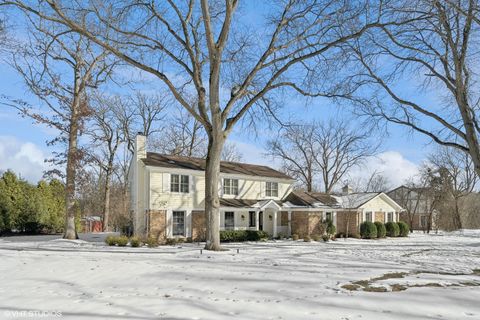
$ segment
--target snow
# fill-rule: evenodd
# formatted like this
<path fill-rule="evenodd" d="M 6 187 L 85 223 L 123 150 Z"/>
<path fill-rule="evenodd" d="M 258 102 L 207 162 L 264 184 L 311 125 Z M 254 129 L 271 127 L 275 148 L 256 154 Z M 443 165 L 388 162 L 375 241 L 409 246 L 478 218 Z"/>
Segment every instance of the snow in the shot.
<path fill-rule="evenodd" d="M 326 243 L 294 241 L 289 240 L 225 245 L 230 251 L 200 253 L 201 245 L 189 244 L 151 248 L 107 247 L 100 243 L 58 240 L 30 242 L 12 242 L 5 238 L 0 240 L 0 319 L 18 318 L 19 312 L 34 311 L 50 312 L 51 318 L 58 318 L 58 312 L 66 319 L 332 319 L 480 319 L 480 251 L 480 231 L 466 230 L 461 232 L 426 235 L 417 232 L 408 238 L 376 240 L 343 239 Z M 362 280 L 369 288 L 380 289 L 388 292 L 367 292 L 357 283 L 358 291 L 352 291 L 343 287 Z M 392 291 L 399 286 L 403 286 L 402 291 Z"/>

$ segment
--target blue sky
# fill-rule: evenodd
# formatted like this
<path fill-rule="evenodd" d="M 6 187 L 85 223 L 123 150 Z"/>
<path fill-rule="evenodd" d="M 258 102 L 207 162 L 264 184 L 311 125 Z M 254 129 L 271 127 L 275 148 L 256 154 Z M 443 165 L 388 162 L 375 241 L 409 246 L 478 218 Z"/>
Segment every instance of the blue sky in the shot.
<path fill-rule="evenodd" d="M 0 171 L 12 169 L 31 181 L 37 181 L 42 175 L 42 171 L 48 167 L 42 161 L 46 158 L 51 156 L 52 148 L 46 145 L 46 141 L 52 139 L 57 134 L 55 130 L 38 124 L 34 124 L 31 119 L 23 118 L 14 110 L 4 106 L 0 106 Z M 352 177 L 361 177 L 378 168 L 391 178 L 394 185 L 400 184 L 405 179 L 416 173 L 417 167 L 425 158 L 427 153 L 433 148 L 429 143 L 428 139 L 418 134 L 412 134 L 402 126 L 389 125 L 388 135 L 382 135 L 382 152 L 376 157 L 369 160 L 364 168 L 360 168 L 352 173 Z M 352 111 L 345 107 L 336 105 L 327 99 L 305 100 L 296 98 L 291 101 L 284 101 L 283 112 L 293 114 L 298 121 L 315 119 L 319 120 L 338 115 L 342 117 L 353 117 Z M 236 143 L 243 155 L 246 162 L 272 165 L 271 159 L 267 159 L 263 154 L 266 140 L 273 133 L 263 130 L 261 122 L 258 129 L 263 133 L 258 137 L 239 127 L 231 135 L 230 140 Z M 0 95 L 4 95 L 14 98 L 21 98 L 29 101 L 33 101 L 21 79 L 7 63 L 0 62 Z M 152 79 L 148 86 L 153 89 L 161 84 L 156 80 Z M 372 132 L 372 140 L 381 139 L 377 133 Z M 405 86 L 406 91 L 415 91 Z"/>

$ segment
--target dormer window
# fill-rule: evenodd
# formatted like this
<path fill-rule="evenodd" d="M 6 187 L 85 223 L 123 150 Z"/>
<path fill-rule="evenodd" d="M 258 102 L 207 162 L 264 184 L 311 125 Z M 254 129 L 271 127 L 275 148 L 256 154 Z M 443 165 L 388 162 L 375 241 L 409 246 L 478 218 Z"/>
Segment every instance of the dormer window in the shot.
<path fill-rule="evenodd" d="M 238 179 L 223 178 L 223 193 L 226 195 L 238 195 L 239 193 L 239 189 L 238 187 L 239 183 Z"/>
<path fill-rule="evenodd" d="M 266 196 L 269 197 L 278 197 L 278 183 L 276 182 L 266 182 Z"/>
<path fill-rule="evenodd" d="M 170 182 L 171 186 L 170 191 L 172 192 L 185 193 L 189 193 L 189 176 L 187 175 L 171 174 L 171 180 Z"/>

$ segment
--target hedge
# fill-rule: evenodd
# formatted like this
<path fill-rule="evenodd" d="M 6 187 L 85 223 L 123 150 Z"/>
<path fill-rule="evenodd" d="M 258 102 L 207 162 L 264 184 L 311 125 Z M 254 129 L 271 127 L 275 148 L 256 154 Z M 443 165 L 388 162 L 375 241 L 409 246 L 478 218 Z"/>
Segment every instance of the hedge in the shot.
<path fill-rule="evenodd" d="M 365 222 L 363 222 L 360 226 L 360 233 L 362 238 L 365 239 L 373 239 L 377 238 L 377 229 L 374 223 L 367 221 Z"/>
<path fill-rule="evenodd" d="M 392 237 L 398 237 L 398 236 L 400 232 L 399 226 L 397 223 L 393 222 L 387 222 L 385 225 L 387 236 Z"/>
<path fill-rule="evenodd" d="M 377 238 L 385 238 L 386 234 L 386 230 L 385 225 L 381 222 L 378 221 L 374 223 L 377 229 Z"/>
<path fill-rule="evenodd" d="M 224 230 L 220 232 L 220 242 L 233 242 L 254 241 L 259 241 L 269 237 L 268 233 L 264 231 L 244 230 Z"/>
<path fill-rule="evenodd" d="M 406 223 L 401 221 L 402 222 L 398 222 L 399 232 L 399 236 L 402 237 L 408 237 L 409 231 L 409 227 Z"/>

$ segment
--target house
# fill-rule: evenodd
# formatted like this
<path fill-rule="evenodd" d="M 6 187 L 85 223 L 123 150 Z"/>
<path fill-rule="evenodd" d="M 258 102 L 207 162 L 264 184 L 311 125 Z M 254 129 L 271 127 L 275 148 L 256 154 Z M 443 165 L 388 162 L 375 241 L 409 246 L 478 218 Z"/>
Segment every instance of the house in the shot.
<path fill-rule="evenodd" d="M 435 199 L 433 194 L 430 188 L 420 187 L 408 187 L 403 185 L 388 192 L 387 194 L 404 208 L 404 210 L 400 215 L 400 220 L 408 224 L 411 230 L 423 230 L 421 231 L 431 230 L 436 228 L 435 223 L 437 213 L 434 207 Z"/>
<path fill-rule="evenodd" d="M 293 190 L 295 180 L 283 173 L 266 166 L 221 161 L 219 191 L 220 197 L 220 230 L 263 230 L 273 236 L 297 234 L 301 236 L 312 234 L 323 233 L 323 222 L 330 218 L 337 227 L 338 232 L 347 232 L 358 233 L 360 223 L 364 221 L 398 221 L 398 213 L 403 209 L 384 193 L 351 193 L 348 187 L 344 189 L 344 193 L 338 196 Z M 129 170 L 129 176 L 132 214 L 135 234 L 143 236 L 153 236 L 161 240 L 173 237 L 187 237 L 196 240 L 205 239 L 205 179 L 204 174 L 205 160 L 199 158 L 163 155 L 146 151 L 146 138 L 139 134 L 135 141 L 135 150 Z"/>

